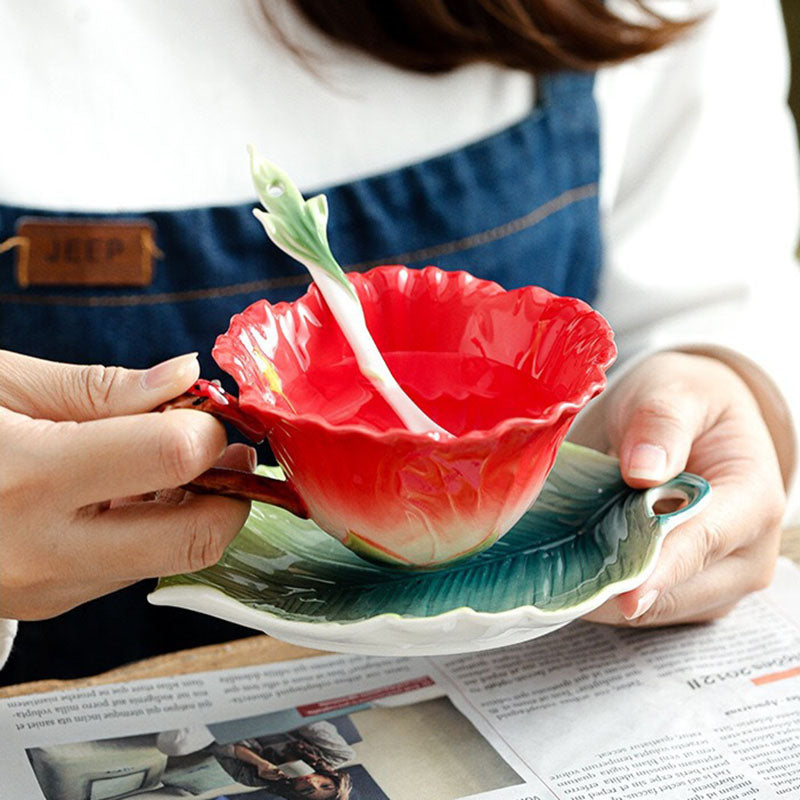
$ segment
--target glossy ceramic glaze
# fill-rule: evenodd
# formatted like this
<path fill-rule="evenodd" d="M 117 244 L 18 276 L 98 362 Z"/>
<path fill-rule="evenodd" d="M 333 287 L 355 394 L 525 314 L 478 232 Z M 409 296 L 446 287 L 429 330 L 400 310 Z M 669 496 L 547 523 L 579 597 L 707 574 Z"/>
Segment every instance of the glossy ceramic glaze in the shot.
<path fill-rule="evenodd" d="M 356 368 L 351 351 L 315 286 L 295 303 L 274 305 L 261 300 L 233 318 L 228 332 L 218 338 L 212 355 L 238 382 L 240 410 L 261 423 L 280 464 L 318 526 L 364 557 L 403 566 L 437 567 L 487 548 L 511 528 L 536 498 L 574 415 L 605 386 L 605 371 L 616 353 L 606 320 L 581 301 L 553 295 L 535 286 L 510 292 L 466 273 L 392 266 L 349 276 L 362 304 L 371 335 L 401 385 L 423 411 L 455 436 L 409 432 L 403 428 L 393 411 Z"/>
<path fill-rule="evenodd" d="M 186 608 L 237 622 L 292 642 L 318 648 L 381 655 L 420 655 L 464 652 L 510 644 L 539 636 L 591 611 L 613 595 L 635 588 L 651 573 L 666 533 L 701 510 L 710 495 L 707 482 L 686 473 L 662 487 L 645 491 L 632 490 L 622 481 L 616 459 L 565 443 L 536 503 L 500 542 L 472 558 L 436 572 L 401 570 L 364 561 L 324 534 L 312 521 L 299 519 L 278 508 L 255 503 L 247 524 L 217 565 L 197 573 L 163 578 L 151 602 Z M 670 514 L 655 514 L 651 506 L 663 496 L 685 498 L 687 506 Z"/>

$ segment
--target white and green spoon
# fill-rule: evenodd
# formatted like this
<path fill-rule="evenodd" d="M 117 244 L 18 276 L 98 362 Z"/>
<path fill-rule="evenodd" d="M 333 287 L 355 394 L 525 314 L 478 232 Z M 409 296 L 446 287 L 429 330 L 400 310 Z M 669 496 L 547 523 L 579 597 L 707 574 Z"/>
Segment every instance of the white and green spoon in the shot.
<path fill-rule="evenodd" d="M 266 211 L 259 209 L 252 210 L 273 243 L 307 268 L 354 353 L 359 369 L 392 408 L 408 430 L 437 438 L 452 436 L 432 420 L 408 397 L 390 371 L 369 332 L 362 307 L 356 292 L 333 255 L 327 240 L 328 205 L 325 195 L 321 194 L 306 200 L 284 171 L 260 155 L 250 145 L 251 171 L 256 190 Z"/>

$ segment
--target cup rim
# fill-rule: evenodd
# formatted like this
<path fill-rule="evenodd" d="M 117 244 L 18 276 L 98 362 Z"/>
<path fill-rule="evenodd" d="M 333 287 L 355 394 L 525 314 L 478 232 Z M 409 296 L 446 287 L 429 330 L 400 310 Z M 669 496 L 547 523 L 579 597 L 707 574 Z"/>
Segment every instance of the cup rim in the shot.
<path fill-rule="evenodd" d="M 363 423 L 333 424 L 318 413 L 300 413 L 277 406 L 270 408 L 248 401 L 247 385 L 243 388 L 236 373 L 241 371 L 230 343 L 236 340 L 237 333 L 251 324 L 248 319 L 255 308 L 268 309 L 275 318 L 291 313 L 292 308 L 307 304 L 319 291 L 312 283 L 305 293 L 294 301 L 271 304 L 265 300 L 257 301 L 232 317 L 228 331 L 218 336 L 212 354 L 217 364 L 233 378 L 239 387 L 239 404 L 243 411 L 265 422 L 268 427 L 277 423 L 289 423 L 295 428 L 321 429 L 330 434 L 358 434 L 390 443 L 399 442 L 435 443 L 446 446 L 466 442 L 499 438 L 512 430 L 536 430 L 555 426 L 560 419 L 571 412 L 576 413 L 605 388 L 608 382 L 606 371 L 616 359 L 617 353 L 612 329 L 606 319 L 586 302 L 577 298 L 559 295 L 534 285 L 508 291 L 495 282 L 475 277 L 464 270 L 443 270 L 433 265 L 418 269 L 397 265 L 381 265 L 364 272 L 349 273 L 347 277 L 356 277 L 356 288 L 361 280 L 368 282 L 377 276 L 398 273 L 402 270 L 425 277 L 434 274 L 438 281 L 464 280 L 465 276 L 475 283 L 475 290 L 488 290 L 487 299 L 500 293 L 523 292 L 536 292 L 550 302 L 565 299 L 572 301 L 576 317 L 586 314 L 601 322 L 604 343 L 598 343 L 598 357 L 587 371 L 587 381 L 579 395 L 556 401 L 545 407 L 540 415 L 508 417 L 485 429 L 476 429 L 448 437 L 432 432 L 415 432 L 397 426 L 382 431 Z"/>

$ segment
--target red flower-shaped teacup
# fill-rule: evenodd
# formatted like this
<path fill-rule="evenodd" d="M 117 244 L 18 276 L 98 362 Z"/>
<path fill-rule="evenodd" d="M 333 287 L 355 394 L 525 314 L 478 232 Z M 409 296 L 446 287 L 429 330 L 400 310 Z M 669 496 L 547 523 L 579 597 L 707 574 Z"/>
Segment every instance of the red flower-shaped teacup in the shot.
<path fill-rule="evenodd" d="M 606 321 L 581 300 L 556 296 L 536 286 L 511 291 L 463 272 L 387 266 L 348 276 L 360 298 L 370 332 L 394 376 L 424 412 L 454 436 L 409 432 L 357 367 L 351 350 L 315 285 L 296 302 L 273 305 L 261 300 L 233 318 L 227 333 L 218 337 L 212 356 L 239 384 L 239 401 L 205 382 L 196 389 L 196 405 L 233 421 L 253 439 L 267 438 L 288 480 L 264 485 L 269 479 L 253 476 L 253 485 L 267 486 L 267 492 L 250 492 L 311 517 L 324 530 L 364 557 L 406 567 L 435 568 L 485 549 L 511 528 L 537 497 L 575 414 L 606 385 L 605 371 L 616 355 L 612 333 Z M 205 486 L 220 488 L 212 479 Z"/>

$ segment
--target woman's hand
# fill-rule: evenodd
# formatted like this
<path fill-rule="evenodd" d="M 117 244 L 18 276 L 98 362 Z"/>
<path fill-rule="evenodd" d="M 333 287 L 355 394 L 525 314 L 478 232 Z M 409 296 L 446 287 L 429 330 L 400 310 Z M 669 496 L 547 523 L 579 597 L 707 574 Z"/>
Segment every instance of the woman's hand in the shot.
<path fill-rule="evenodd" d="M 726 614 L 746 593 L 766 587 L 772 578 L 780 542 L 780 526 L 785 504 L 783 484 L 773 443 L 757 404 L 746 384 L 731 368 L 710 357 L 666 351 L 647 358 L 617 383 L 575 426 L 571 439 L 619 456 L 623 477 L 629 485 L 642 488 L 660 484 L 686 469 L 709 480 L 714 493 L 707 509 L 668 534 L 654 572 L 641 587 L 611 600 L 586 617 L 593 621 L 615 624 L 660 625 L 712 619 Z"/>
<path fill-rule="evenodd" d="M 144 371 L 108 367 L 59 364 L 0 351 L 0 507 L 3 511 L 0 538 L 0 617 L 26 620 L 46 618 L 147 577 L 196 570 L 215 563 L 247 517 L 248 504 L 222 497 L 193 495 L 176 489 L 225 457 L 226 465 L 242 467 L 248 460 L 247 447 L 231 448 L 226 454 L 224 429 L 211 415 L 191 410 L 146 413 L 190 387 L 200 369 L 193 355 L 179 357 Z"/>
<path fill-rule="evenodd" d="M 287 777 L 279 768 L 267 761 L 262 759 L 260 763 L 256 766 L 258 777 L 265 780 L 272 781 L 276 781 L 281 779 Z"/>
<path fill-rule="evenodd" d="M 238 743 L 233 746 L 233 756 L 240 761 L 254 767 L 257 775 L 260 778 L 272 781 L 276 781 L 287 776 L 276 765 L 247 747 Z"/>

